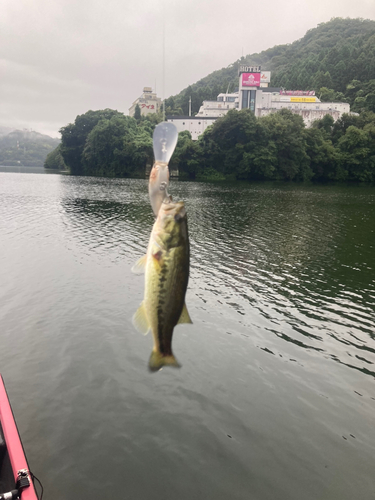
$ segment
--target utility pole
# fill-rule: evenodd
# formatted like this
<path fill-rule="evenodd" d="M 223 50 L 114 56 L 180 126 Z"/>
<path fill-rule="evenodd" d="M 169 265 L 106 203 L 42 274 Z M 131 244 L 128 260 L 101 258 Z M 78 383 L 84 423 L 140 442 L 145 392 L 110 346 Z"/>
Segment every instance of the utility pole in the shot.
<path fill-rule="evenodd" d="M 189 118 L 191 115 L 191 95 L 189 98 Z"/>

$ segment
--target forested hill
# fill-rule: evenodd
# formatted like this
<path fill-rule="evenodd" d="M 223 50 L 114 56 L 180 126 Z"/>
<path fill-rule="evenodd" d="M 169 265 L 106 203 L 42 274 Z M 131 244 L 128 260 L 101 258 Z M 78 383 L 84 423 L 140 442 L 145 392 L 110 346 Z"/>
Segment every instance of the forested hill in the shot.
<path fill-rule="evenodd" d="M 315 90 L 322 100 L 329 101 L 331 100 L 349 102 L 353 111 L 370 110 L 375 111 L 375 20 L 333 18 L 330 22 L 319 24 L 316 28 L 309 30 L 304 37 L 290 44 L 276 46 L 261 52 L 245 56 L 224 68 L 214 72 L 166 100 L 167 114 L 188 114 L 189 95 L 192 99 L 192 112 L 197 113 L 203 100 L 216 99 L 217 93 L 238 89 L 238 78 L 237 73 L 239 64 L 260 65 L 263 70 L 272 70 L 271 86 L 280 86 L 288 89 Z"/>
<path fill-rule="evenodd" d="M 0 136 L 0 165 L 10 165 L 43 166 L 45 160 L 48 154 L 59 145 L 60 140 L 34 131 L 26 130 L 14 130 L 9 133 Z M 2 127 L 3 131 L 6 132 L 6 127 Z"/>

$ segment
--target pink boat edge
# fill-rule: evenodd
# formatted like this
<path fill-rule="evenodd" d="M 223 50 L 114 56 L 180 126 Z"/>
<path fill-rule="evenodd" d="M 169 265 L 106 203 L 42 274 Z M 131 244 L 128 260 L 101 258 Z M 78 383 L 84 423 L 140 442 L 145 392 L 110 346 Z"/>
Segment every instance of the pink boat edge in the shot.
<path fill-rule="evenodd" d="M 39 500 L 35 490 L 32 478 L 14 417 L 2 376 L 0 374 L 0 498 L 13 499 L 19 498 L 22 500 Z"/>

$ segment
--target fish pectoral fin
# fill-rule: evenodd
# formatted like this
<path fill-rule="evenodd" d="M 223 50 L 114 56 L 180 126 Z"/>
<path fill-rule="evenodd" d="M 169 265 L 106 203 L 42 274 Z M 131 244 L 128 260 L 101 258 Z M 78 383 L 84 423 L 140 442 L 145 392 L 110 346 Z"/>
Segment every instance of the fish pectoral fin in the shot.
<path fill-rule="evenodd" d="M 179 319 L 177 323 L 178 324 L 191 324 L 193 323 L 188 312 L 185 302 Z"/>
<path fill-rule="evenodd" d="M 131 271 L 136 274 L 141 274 L 145 272 L 146 263 L 147 259 L 147 254 L 146 254 L 137 261 L 132 268 Z"/>
<path fill-rule="evenodd" d="M 145 335 L 149 332 L 150 329 L 150 325 L 148 320 L 147 317 L 143 301 L 140 306 L 135 313 L 133 317 L 133 324 L 136 329 L 141 333 Z"/>

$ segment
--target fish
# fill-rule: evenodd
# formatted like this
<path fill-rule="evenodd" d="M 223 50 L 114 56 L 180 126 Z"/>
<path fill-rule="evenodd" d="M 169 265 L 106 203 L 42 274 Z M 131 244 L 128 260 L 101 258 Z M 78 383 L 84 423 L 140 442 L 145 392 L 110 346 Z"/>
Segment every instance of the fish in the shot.
<path fill-rule="evenodd" d="M 149 195 L 151 206 L 156 217 L 164 200 L 169 198 L 167 190 L 169 185 L 169 174 L 168 163 L 157 161 L 156 160 L 150 172 L 149 183 Z"/>
<path fill-rule="evenodd" d="M 150 371 L 157 371 L 164 366 L 181 367 L 172 351 L 172 342 L 173 330 L 177 324 L 192 322 L 186 307 L 185 298 L 189 277 L 189 262 L 190 256 L 186 209 L 182 201 L 174 202 L 170 199 L 165 199 L 161 205 L 151 233 L 146 255 L 139 260 L 131 270 L 136 273 L 145 272 L 145 286 L 144 299 L 133 317 L 133 323 L 136 329 L 145 335 L 151 330 L 154 343 L 148 366 Z"/>

